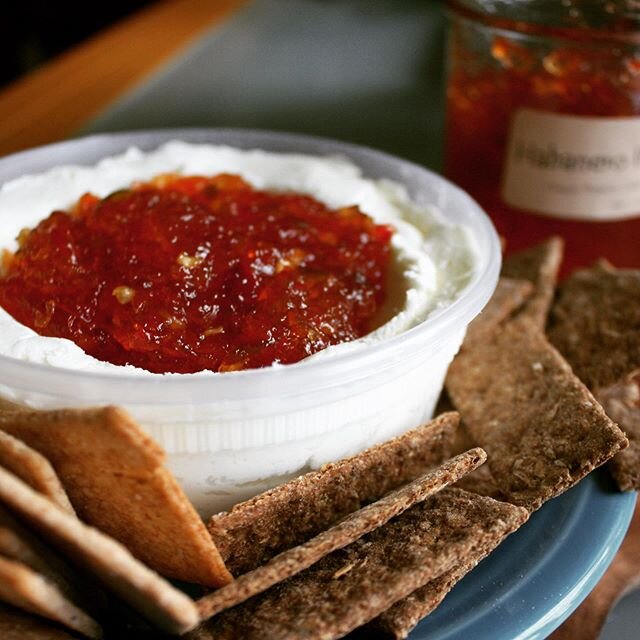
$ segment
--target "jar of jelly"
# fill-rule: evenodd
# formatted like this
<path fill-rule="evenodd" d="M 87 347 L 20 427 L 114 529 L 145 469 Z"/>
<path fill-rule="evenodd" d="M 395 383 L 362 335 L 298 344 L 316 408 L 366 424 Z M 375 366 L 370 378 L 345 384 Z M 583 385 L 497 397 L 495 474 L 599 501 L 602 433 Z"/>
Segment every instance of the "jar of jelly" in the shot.
<path fill-rule="evenodd" d="M 565 273 L 577 266 L 589 264 L 604 256 L 618 267 L 640 267 L 640 0 L 454 0 L 450 2 L 449 68 L 445 165 L 448 176 L 470 193 L 484 206 L 507 241 L 507 251 L 516 251 L 555 233 L 566 239 Z"/>

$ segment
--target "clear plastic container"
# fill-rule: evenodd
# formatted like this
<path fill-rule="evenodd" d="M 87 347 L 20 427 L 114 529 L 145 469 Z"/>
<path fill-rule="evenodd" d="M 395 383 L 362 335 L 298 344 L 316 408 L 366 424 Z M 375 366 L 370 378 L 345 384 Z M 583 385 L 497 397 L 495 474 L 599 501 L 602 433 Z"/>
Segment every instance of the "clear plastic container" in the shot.
<path fill-rule="evenodd" d="M 0 160 L 0 183 L 63 164 L 93 164 L 104 157 L 120 153 L 133 145 L 149 151 L 174 138 L 194 143 L 226 144 L 240 148 L 319 155 L 346 155 L 371 179 L 387 178 L 404 184 L 416 204 L 436 206 L 449 221 L 466 226 L 474 237 L 478 254 L 475 275 L 457 299 L 411 330 L 364 349 L 274 369 L 258 369 L 200 377 L 152 378 L 75 371 L 34 364 L 0 356 L 0 398 L 42 408 L 115 404 L 127 409 L 168 453 L 168 463 L 201 513 L 207 515 L 257 493 L 293 475 L 360 450 L 420 424 L 431 416 L 449 364 L 459 348 L 469 322 L 479 313 L 495 289 L 500 267 L 500 246 L 495 230 L 486 215 L 466 193 L 421 167 L 383 153 L 343 143 L 296 135 L 236 130 L 211 130 L 187 129 L 94 136 L 19 153 Z"/>

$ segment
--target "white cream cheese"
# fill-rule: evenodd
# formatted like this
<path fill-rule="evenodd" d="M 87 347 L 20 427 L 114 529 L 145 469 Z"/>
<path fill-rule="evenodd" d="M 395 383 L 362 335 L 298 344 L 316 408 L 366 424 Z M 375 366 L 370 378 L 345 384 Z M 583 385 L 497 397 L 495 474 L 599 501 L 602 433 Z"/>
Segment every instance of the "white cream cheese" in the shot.
<path fill-rule="evenodd" d="M 364 178 L 359 168 L 345 158 L 321 157 L 239 150 L 227 147 L 170 142 L 151 153 L 133 149 L 91 167 L 67 166 L 5 183 L 0 192 L 0 248 L 16 249 L 15 238 L 23 227 L 33 227 L 55 209 L 66 209 L 88 190 L 101 198 L 134 182 L 166 173 L 215 175 L 222 172 L 239 174 L 258 189 L 295 191 L 309 194 L 333 208 L 357 205 L 377 222 L 392 224 L 396 230 L 392 242 L 394 256 L 386 321 L 374 331 L 357 341 L 333 346 L 297 364 L 273 367 L 294 372 L 311 361 L 330 362 L 336 354 L 361 351 L 405 332 L 455 300 L 473 277 L 478 260 L 473 240 L 465 227 L 448 224 L 436 209 L 416 206 L 400 184 Z M 310 396 L 310 389 L 299 390 L 305 401 L 284 403 L 281 399 L 235 402 L 213 397 L 210 404 L 123 404 L 169 454 L 169 464 L 200 511 L 206 515 L 274 485 L 281 479 L 350 454 L 415 426 L 431 415 L 448 365 L 464 338 L 464 324 L 424 350 L 413 363 L 385 363 L 386 375 L 375 373 L 376 381 L 356 381 L 348 392 L 343 388 L 321 398 Z M 181 374 L 155 374 L 137 368 L 117 366 L 91 358 L 70 340 L 41 337 L 0 309 L 0 354 L 26 362 L 51 366 L 51 375 L 62 369 L 162 380 L 166 378 L 195 379 L 236 376 L 239 385 L 248 385 L 246 372 Z M 0 383 L 0 398 L 40 408 L 86 404 L 79 388 L 76 400 L 27 391 Z"/>

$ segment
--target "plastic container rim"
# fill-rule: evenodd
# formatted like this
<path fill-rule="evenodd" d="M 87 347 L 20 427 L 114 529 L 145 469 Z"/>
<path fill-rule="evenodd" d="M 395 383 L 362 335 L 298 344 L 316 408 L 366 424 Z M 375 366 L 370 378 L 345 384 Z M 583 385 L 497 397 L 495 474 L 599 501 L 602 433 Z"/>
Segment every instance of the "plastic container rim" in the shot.
<path fill-rule="evenodd" d="M 146 151 L 174 139 L 203 144 L 225 144 L 245 149 L 260 148 L 272 152 L 347 156 L 362 168 L 364 176 L 376 178 L 363 164 L 376 164 L 383 168 L 395 167 L 391 179 L 402 182 L 398 175 L 415 175 L 417 179 L 430 182 L 442 192 L 465 201 L 465 220 L 455 220 L 469 226 L 479 245 L 488 248 L 487 255 L 480 256 L 475 275 L 455 301 L 413 328 L 377 344 L 356 351 L 279 367 L 207 375 L 187 374 L 182 377 L 143 377 L 133 374 L 116 374 L 68 369 L 23 361 L 0 354 L 0 384 L 27 391 L 70 398 L 81 388 L 85 394 L 93 385 L 90 401 L 105 402 L 127 402 L 131 404 L 205 404 L 221 400 L 234 401 L 303 395 L 307 391 L 341 386 L 367 378 L 397 364 L 398 359 L 415 357 L 416 349 L 430 339 L 446 339 L 447 330 L 461 330 L 482 310 L 495 289 L 501 265 L 500 241 L 487 215 L 470 196 L 444 178 L 419 165 L 371 148 L 321 137 L 271 131 L 246 129 L 178 128 L 93 135 L 22 151 L 0 159 L 0 176 L 5 173 L 10 163 L 43 165 L 34 162 L 43 156 L 69 154 L 68 160 L 47 165 L 80 164 L 74 158 L 82 146 L 109 146 L 100 157 L 107 157 L 135 145 Z M 41 167 L 26 173 L 41 172 Z"/>

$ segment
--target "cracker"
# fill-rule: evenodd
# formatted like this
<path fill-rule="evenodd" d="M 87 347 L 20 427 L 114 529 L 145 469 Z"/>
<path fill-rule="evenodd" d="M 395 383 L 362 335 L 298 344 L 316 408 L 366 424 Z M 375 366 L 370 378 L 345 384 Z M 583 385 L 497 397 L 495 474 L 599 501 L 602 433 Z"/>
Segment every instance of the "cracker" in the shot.
<path fill-rule="evenodd" d="M 73 514 L 75 513 L 67 495 L 59 479 L 49 461 L 39 453 L 11 435 L 0 431 L 0 465 L 15 474 L 34 489 L 47 497 L 61 508 Z"/>
<path fill-rule="evenodd" d="M 565 491 L 628 444 L 624 434 L 606 415 L 602 408 L 532 321 L 525 314 L 509 321 L 488 339 L 461 350 L 450 367 L 446 382 L 449 395 L 464 417 L 465 423 L 475 441 L 487 451 L 490 469 L 500 489 L 510 501 L 533 510 L 538 508 L 547 500 Z"/>
<path fill-rule="evenodd" d="M 524 251 L 513 254 L 504 261 L 502 271 L 503 276 L 510 278 L 529 281 L 534 285 L 534 291 L 521 312 L 539 327 L 544 328 L 553 298 L 558 275 L 564 251 L 564 241 L 559 237 L 552 237 L 544 242 Z"/>
<path fill-rule="evenodd" d="M 0 556 L 0 600 L 23 610 L 59 623 L 90 638 L 102 638 L 102 628 L 88 615 L 67 598 L 55 584 L 51 582 L 22 563 Z"/>
<path fill-rule="evenodd" d="M 399 640 L 406 638 L 416 625 L 424 618 L 436 609 L 456 584 L 503 541 L 514 529 L 510 529 L 501 534 L 497 532 L 493 538 L 488 538 L 475 549 L 469 552 L 456 567 L 421 587 L 405 598 L 399 601 L 364 627 L 362 631 L 366 633 L 365 637 L 388 638 Z"/>
<path fill-rule="evenodd" d="M 33 616 L 14 608 L 0 604 L 0 637 L 3 640 L 77 640 L 77 636 L 72 635 L 63 629 L 44 620 Z"/>
<path fill-rule="evenodd" d="M 533 283 L 527 280 L 517 280 L 505 277 L 501 277 L 491 298 L 480 314 L 469 324 L 464 342 L 468 345 L 475 340 L 481 340 L 496 329 L 499 325 L 524 304 L 530 297 L 534 289 Z"/>
<path fill-rule="evenodd" d="M 138 561 L 119 543 L 61 510 L 45 498 L 38 494 L 14 475 L 0 468 L 0 502 L 58 551 L 70 562 L 93 576 L 158 627 L 169 633 L 183 633 L 196 625 L 199 619 L 195 603 L 188 597 Z"/>
<path fill-rule="evenodd" d="M 640 490 L 640 370 L 629 375 L 624 381 L 596 391 L 596 396 L 610 418 L 616 422 L 625 433 L 630 442 L 629 447 L 618 454 L 610 461 L 609 468 L 619 488 L 624 491 Z"/>
<path fill-rule="evenodd" d="M 423 501 L 446 486 L 455 482 L 468 472 L 476 468 L 486 460 L 486 455 L 482 449 L 474 449 L 460 455 L 405 486 L 348 516 L 338 524 L 298 547 L 283 552 L 264 565 L 238 578 L 232 583 L 201 599 L 197 604 L 202 618 L 208 618 L 224 610 L 243 602 L 311 566 L 325 556 L 352 543 L 366 534 L 379 527 L 417 503 Z"/>
<path fill-rule="evenodd" d="M 59 476 L 80 518 L 121 542 L 140 560 L 158 572 L 169 577 L 210 586 L 219 586 L 232 580 L 201 519 L 173 476 L 164 466 L 165 454 L 123 411 L 112 407 L 101 409 L 30 412 L 26 411 L 0 415 L 0 428 L 23 440 L 49 459 Z"/>
<path fill-rule="evenodd" d="M 214 515 L 209 522 L 209 531 L 233 575 L 240 575 L 262 565 L 283 550 L 294 547 L 322 532 L 362 506 L 378 499 L 388 492 L 419 476 L 446 458 L 445 446 L 460 421 L 456 413 L 446 413 L 429 423 L 352 457 L 326 465 L 322 469 L 304 475 L 233 507 L 231 511 Z"/>
<path fill-rule="evenodd" d="M 561 285 L 552 310 L 548 329 L 549 339 L 568 361 L 579 378 L 594 392 L 619 382 L 640 366 L 640 270 L 617 270 L 603 261 L 590 268 L 577 271 Z"/>
<path fill-rule="evenodd" d="M 235 608 L 227 610 L 198 628 L 191 636 L 200 640 L 213 639 L 271 640 L 312 638 L 319 640 L 338 638 L 372 619 L 423 585 L 457 566 L 460 559 L 486 543 L 516 528 L 528 518 L 526 510 L 459 490 L 447 488 L 408 510 L 345 548 L 330 554 L 303 572 Z"/>

